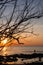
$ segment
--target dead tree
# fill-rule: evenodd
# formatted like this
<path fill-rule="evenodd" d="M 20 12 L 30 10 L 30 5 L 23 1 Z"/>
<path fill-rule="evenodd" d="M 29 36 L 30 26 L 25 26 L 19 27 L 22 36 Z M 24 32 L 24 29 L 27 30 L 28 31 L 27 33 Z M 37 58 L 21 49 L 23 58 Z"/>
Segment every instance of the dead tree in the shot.
<path fill-rule="evenodd" d="M 38 18 L 43 17 L 43 5 L 42 4 L 43 0 L 0 0 L 0 43 L 3 39 L 7 38 L 11 40 L 10 41 L 13 39 L 16 39 L 20 45 L 19 38 L 23 36 L 19 36 L 23 33 L 29 33 L 34 34 L 32 29 L 30 33 L 29 28 L 33 27 L 32 26 L 31 23 L 34 22 L 30 20 L 35 19 L 40 19 Z"/>

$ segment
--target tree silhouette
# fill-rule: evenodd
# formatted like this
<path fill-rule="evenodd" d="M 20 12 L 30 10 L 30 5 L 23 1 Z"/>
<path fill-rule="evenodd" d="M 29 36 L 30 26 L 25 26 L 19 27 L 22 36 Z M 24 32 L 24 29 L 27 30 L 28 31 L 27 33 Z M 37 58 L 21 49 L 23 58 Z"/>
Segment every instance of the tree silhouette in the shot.
<path fill-rule="evenodd" d="M 30 28 L 32 27 L 31 23 L 32 23 L 31 19 L 40 19 L 38 18 L 43 17 L 43 6 L 42 8 L 43 5 L 41 4 L 42 0 L 0 0 L 0 43 L 3 39 L 8 38 L 10 42 L 12 39 L 16 39 L 20 45 L 19 38 L 23 36 L 19 36 L 23 33 L 29 33 L 34 34 L 33 30 L 32 28 L 30 32 L 29 29 Z M 35 35 L 36 35 L 36 34 L 35 33 Z M 21 44 L 22 44 L 22 43 L 21 42 Z"/>

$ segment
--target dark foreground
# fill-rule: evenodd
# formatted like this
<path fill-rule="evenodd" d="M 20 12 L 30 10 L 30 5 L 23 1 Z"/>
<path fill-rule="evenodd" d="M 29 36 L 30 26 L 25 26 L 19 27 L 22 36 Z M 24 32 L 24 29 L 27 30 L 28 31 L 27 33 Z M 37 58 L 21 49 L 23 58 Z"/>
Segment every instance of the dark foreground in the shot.
<path fill-rule="evenodd" d="M 3 65 L 43 65 L 43 61 L 42 63 L 41 58 L 43 58 L 43 54 L 39 53 L 34 53 L 32 54 L 18 54 L 10 55 L 6 56 L 8 55 L 4 56 L 0 55 L 0 65 L 2 64 Z M 20 60 L 21 58 L 21 61 L 29 59 L 34 59 L 32 58 L 36 59 L 34 58 L 39 58 L 39 61 L 37 61 L 29 63 L 17 64 L 8 64 L 8 62 L 17 62 L 19 57 Z"/>
<path fill-rule="evenodd" d="M 31 62 L 33 63 L 29 63 L 25 64 L 27 63 L 21 64 L 4 64 L 0 63 L 0 65 L 43 65 L 43 62 Z"/>

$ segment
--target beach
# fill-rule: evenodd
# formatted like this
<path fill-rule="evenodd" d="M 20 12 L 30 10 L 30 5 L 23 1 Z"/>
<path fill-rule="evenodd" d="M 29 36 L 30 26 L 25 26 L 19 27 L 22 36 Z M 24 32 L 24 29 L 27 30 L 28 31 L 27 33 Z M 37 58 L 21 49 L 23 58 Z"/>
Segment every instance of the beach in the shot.
<path fill-rule="evenodd" d="M 27 65 L 33 65 L 31 64 L 35 65 L 36 64 L 43 65 L 43 47 L 35 47 L 23 46 L 19 46 L 21 47 L 15 46 L 16 47 L 13 46 L 11 47 L 7 47 L 3 48 L 3 49 L 0 53 L 0 63 L 3 64 L 9 64 L 20 65 L 24 65 L 22 64 Z"/>

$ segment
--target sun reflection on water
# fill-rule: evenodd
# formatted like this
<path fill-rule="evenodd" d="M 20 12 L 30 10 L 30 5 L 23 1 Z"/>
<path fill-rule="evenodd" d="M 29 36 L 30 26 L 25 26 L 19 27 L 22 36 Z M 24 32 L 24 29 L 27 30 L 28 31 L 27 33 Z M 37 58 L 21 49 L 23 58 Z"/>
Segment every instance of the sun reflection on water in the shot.
<path fill-rule="evenodd" d="M 5 55 L 3 56 L 7 55 L 7 47 L 4 47 L 2 51 L 2 55 Z"/>

